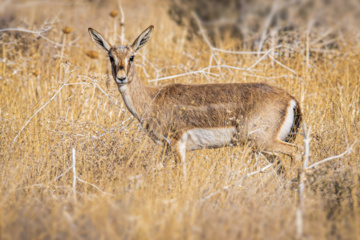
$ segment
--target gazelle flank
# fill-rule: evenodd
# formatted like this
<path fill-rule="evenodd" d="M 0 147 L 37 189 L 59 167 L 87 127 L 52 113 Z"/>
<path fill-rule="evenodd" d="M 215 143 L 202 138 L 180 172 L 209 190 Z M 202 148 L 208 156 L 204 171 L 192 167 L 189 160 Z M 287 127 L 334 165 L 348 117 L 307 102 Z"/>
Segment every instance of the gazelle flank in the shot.
<path fill-rule="evenodd" d="M 186 151 L 204 148 L 214 148 L 245 143 L 257 149 L 282 153 L 293 156 L 299 151 L 295 145 L 289 143 L 294 139 L 300 125 L 302 116 L 299 104 L 295 98 L 282 89 L 263 83 L 196 84 L 171 84 L 160 87 L 154 87 L 143 85 L 137 74 L 134 59 L 136 54 L 149 40 L 154 28 L 150 26 L 138 36 L 132 45 L 112 46 L 100 33 L 89 27 L 89 33 L 95 44 L 106 51 L 110 59 L 113 77 L 128 109 L 131 113 L 142 125 L 154 142 L 164 146 L 168 146 L 177 153 L 178 157 L 183 163 L 185 174 Z"/>

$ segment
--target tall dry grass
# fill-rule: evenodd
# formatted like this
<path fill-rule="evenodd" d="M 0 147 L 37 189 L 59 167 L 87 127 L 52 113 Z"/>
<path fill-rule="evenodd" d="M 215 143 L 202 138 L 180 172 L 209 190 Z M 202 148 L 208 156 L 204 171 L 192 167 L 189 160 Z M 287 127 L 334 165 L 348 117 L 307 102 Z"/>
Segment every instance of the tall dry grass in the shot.
<path fill-rule="evenodd" d="M 110 40 L 119 42 L 120 26 L 114 34 L 114 20 L 108 12 L 115 10 L 119 11 L 117 1 L 40 2 L 18 1 L 5 1 L 0 28 L 19 28 L 35 31 L 47 30 L 41 35 L 19 31 L 0 32 L 0 183 L 0 239 L 292 239 L 296 238 L 295 217 L 298 197 L 296 179 L 302 162 L 291 165 L 287 157 L 280 156 L 286 168 L 286 175 L 277 175 L 275 167 L 243 179 L 248 174 L 268 165 L 267 160 L 247 147 L 238 147 L 196 151 L 188 154 L 188 175 L 185 182 L 172 156 L 163 158 L 161 149 L 150 140 L 127 110 L 110 75 L 109 64 L 105 54 L 93 46 L 86 29 L 91 26 L 105 34 Z M 201 36 L 188 41 L 184 29 L 169 20 L 166 1 L 136 1 L 122 1 L 125 14 L 125 38 L 128 43 L 150 24 L 155 24 L 155 31 L 151 40 L 135 60 L 139 74 L 145 84 L 187 83 L 264 82 L 284 88 L 300 100 L 305 122 L 312 127 L 310 149 L 312 162 L 341 153 L 360 137 L 359 116 L 360 110 L 360 48 L 359 35 L 354 33 L 343 34 L 336 49 L 315 51 L 306 59 L 306 32 L 298 32 L 299 46 L 288 55 L 276 49 L 274 57 L 285 66 L 293 70 L 296 74 L 268 58 L 264 58 L 250 71 L 222 68 L 211 69 L 212 75 L 196 74 L 150 83 L 147 80 L 203 69 L 208 66 L 211 52 Z M 324 164 L 306 173 L 304 205 L 304 239 L 355 239 L 360 236 L 359 183 L 360 148 L 358 143 L 347 156 Z M 219 52 L 224 65 L 247 68 L 261 58 L 254 55 L 236 55 Z M 73 191 L 72 148 L 76 150 L 76 199 Z M 221 49 L 231 49 L 238 44 L 236 40 L 226 36 L 221 45 Z M 68 35 L 61 31 L 66 25 L 72 30 Z M 298 136 L 296 143 L 302 145 L 302 136 Z M 167 164 L 162 168 L 158 167 L 164 160 Z M 285 42 L 280 49 L 289 49 Z"/>

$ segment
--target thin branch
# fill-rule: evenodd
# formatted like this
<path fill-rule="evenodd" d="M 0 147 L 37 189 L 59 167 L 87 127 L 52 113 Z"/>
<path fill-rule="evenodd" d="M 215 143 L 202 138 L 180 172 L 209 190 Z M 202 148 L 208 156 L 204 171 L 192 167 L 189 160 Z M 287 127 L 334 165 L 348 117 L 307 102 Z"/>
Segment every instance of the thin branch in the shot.
<path fill-rule="evenodd" d="M 93 184 L 85 181 L 81 179 L 78 177 L 77 176 L 77 180 L 81 182 L 89 185 L 93 187 L 102 193 L 103 194 L 112 195 L 114 194 L 107 193 L 101 190 L 100 188 Z"/>
<path fill-rule="evenodd" d="M 287 78 L 291 76 L 291 77 L 294 75 L 282 75 L 270 77 L 263 76 L 251 74 L 249 74 L 244 73 L 241 75 L 246 76 L 258 78 L 261 78 L 269 80 L 273 79 L 282 78 Z"/>
<path fill-rule="evenodd" d="M 121 109 L 124 109 L 113 101 L 115 100 L 112 100 L 110 96 L 102 89 L 94 79 L 87 76 L 82 75 L 78 75 L 78 77 L 88 79 L 90 80 L 92 84 L 96 86 L 110 101 L 112 103 L 116 106 Z"/>
<path fill-rule="evenodd" d="M 296 71 L 286 66 L 277 60 L 271 55 L 269 54 L 268 56 L 272 59 L 278 64 L 288 70 L 295 74 L 297 74 Z"/>
<path fill-rule="evenodd" d="M 61 174 L 53 179 L 50 183 L 59 179 L 73 168 L 71 167 L 69 167 L 66 171 Z"/>
<path fill-rule="evenodd" d="M 72 151 L 72 161 L 73 179 L 73 190 L 74 200 L 76 203 L 76 180 L 77 180 L 85 184 L 87 184 L 93 187 L 99 191 L 103 194 L 113 195 L 112 194 L 104 192 L 100 188 L 93 184 L 85 181 L 78 177 L 77 178 L 76 169 L 76 163 L 75 148 L 73 148 Z"/>
<path fill-rule="evenodd" d="M 255 66 L 267 56 L 269 55 L 269 53 L 274 49 L 271 49 L 267 51 L 262 57 L 257 60 L 254 64 L 247 68 L 247 70 L 249 70 Z"/>
<path fill-rule="evenodd" d="M 72 183 L 73 190 L 74 202 L 76 203 L 77 200 L 76 195 L 76 178 L 77 180 L 76 171 L 76 159 L 75 148 L 73 148 L 72 151 L 72 162 L 73 178 L 73 185 Z"/>
<path fill-rule="evenodd" d="M 265 170 L 272 166 L 272 164 L 268 164 L 268 165 L 256 171 L 250 173 L 244 176 L 241 180 L 245 179 L 247 177 L 260 173 L 264 173 Z"/>
<path fill-rule="evenodd" d="M 206 74 L 210 74 L 204 71 L 209 69 L 216 68 L 226 68 L 239 70 L 243 70 L 245 71 L 249 69 L 237 67 L 225 65 L 218 65 L 214 66 L 209 66 L 197 71 L 193 71 L 176 75 L 168 76 L 166 77 L 149 80 L 147 81 L 149 82 L 153 82 L 170 79 L 176 78 L 188 75 L 203 73 Z"/>
<path fill-rule="evenodd" d="M 213 47 L 207 36 L 205 29 L 202 26 L 200 18 L 197 15 L 193 10 L 192 14 L 200 30 L 200 32 L 209 48 L 210 48 L 211 54 L 209 61 L 209 67 L 210 67 L 212 63 L 212 59 L 214 59 L 217 65 L 221 65 L 220 64 L 219 60 L 215 57 L 216 53 L 214 52 Z M 219 69 L 220 71 L 220 68 Z"/>
<path fill-rule="evenodd" d="M 73 2 L 67 2 L 45 1 L 32 1 L 34 2 L 23 3 L 15 4 L 15 7 L 18 8 L 28 8 L 35 5 L 39 5 L 44 6 L 45 4 L 58 5 L 66 6 L 70 6 L 74 7 L 74 3 L 76 3 L 75 1 Z"/>
<path fill-rule="evenodd" d="M 258 170 L 247 174 L 242 177 L 241 179 L 230 185 L 225 186 L 218 190 L 210 194 L 205 197 L 202 198 L 197 202 L 200 203 L 212 197 L 213 196 L 218 194 L 224 190 L 230 189 L 231 188 L 235 186 L 240 184 L 240 182 L 244 180 L 246 178 L 253 175 L 260 173 L 264 173 L 265 170 L 272 166 L 272 164 L 269 164 L 264 167 Z"/>
<path fill-rule="evenodd" d="M 200 31 L 200 32 L 211 51 L 215 51 L 220 52 L 232 54 L 247 55 L 265 54 L 268 52 L 264 51 L 253 52 L 245 51 L 237 51 L 225 50 L 217 48 L 213 46 L 212 45 L 206 34 L 205 28 L 204 30 L 202 26 L 204 24 L 195 12 L 192 12 L 192 14 L 196 21 L 199 27 Z M 213 56 L 214 57 L 215 53 Z"/>
<path fill-rule="evenodd" d="M 6 28 L 4 29 L 0 29 L 0 32 L 12 32 L 10 31 L 21 32 L 28 33 L 37 35 L 42 38 L 48 41 L 57 46 L 64 46 L 64 44 L 57 43 L 42 35 L 42 32 L 29 30 L 28 29 L 16 28 Z"/>
<path fill-rule="evenodd" d="M 266 51 L 257 52 L 249 51 L 251 52 L 247 51 L 234 51 L 221 49 L 213 47 L 212 46 L 212 50 L 220 52 L 232 54 L 245 55 L 252 55 L 261 54 L 265 54 L 268 52 Z"/>
<path fill-rule="evenodd" d="M 358 142 L 357 138 L 354 143 L 346 150 L 342 153 L 338 155 L 329 157 L 315 163 L 307 167 L 306 169 L 309 169 L 314 168 L 319 165 L 323 163 L 327 163 L 326 162 L 340 158 L 341 158 L 346 155 L 350 153 L 351 153 L 352 149 L 353 151 L 353 146 Z"/>
<path fill-rule="evenodd" d="M 121 34 L 121 43 L 123 46 L 125 39 L 125 33 L 124 35 L 125 28 L 124 23 L 125 19 L 125 15 L 122 7 L 121 0 L 118 0 L 119 10 L 120 8 L 121 20 L 120 24 Z"/>
<path fill-rule="evenodd" d="M 270 27 L 272 20 L 277 13 L 284 8 L 297 2 L 295 1 L 297 0 L 291 1 L 289 3 L 289 1 L 282 3 L 284 4 L 278 5 L 279 1 L 277 0 L 273 1 L 273 2 L 271 10 L 268 16 L 265 21 L 259 44 L 258 51 L 259 52 L 258 56 L 260 54 L 266 38 L 267 37 L 267 33 Z"/>
<path fill-rule="evenodd" d="M 197 23 L 198 26 L 200 30 L 200 32 L 204 39 L 206 43 L 209 47 L 211 49 L 212 49 L 212 45 L 209 40 L 207 36 L 206 37 L 206 32 L 203 28 L 201 22 L 201 21 L 197 14 L 193 11 L 192 14 Z"/>
<path fill-rule="evenodd" d="M 266 19 L 264 24 L 263 29 L 260 40 L 258 48 L 258 52 L 260 52 L 261 51 L 269 28 L 272 20 L 275 14 L 278 10 L 278 4 L 279 0 L 275 0 L 272 5 L 270 13 Z M 259 54 L 258 55 L 259 57 Z"/>
<path fill-rule="evenodd" d="M 35 115 L 39 112 L 49 103 L 56 97 L 63 88 L 64 86 L 65 88 L 66 84 L 63 84 L 53 96 L 44 104 L 29 118 L 18 133 L 15 137 L 12 142 L 13 145 L 14 143 L 17 139 L 20 134 L 32 119 Z"/>
<path fill-rule="evenodd" d="M 232 25 L 236 24 L 237 20 L 236 19 L 232 19 L 222 18 L 217 20 L 211 21 L 202 21 L 202 23 L 203 25 L 218 26 Z"/>
<path fill-rule="evenodd" d="M 179 74 L 165 77 L 153 79 L 152 80 L 148 80 L 148 82 L 156 82 L 158 81 L 171 79 L 180 77 L 194 74 L 202 73 L 203 71 L 204 70 L 200 70 L 198 71 L 193 71 L 186 73 Z"/>
<path fill-rule="evenodd" d="M 13 145 L 19 136 L 20 134 L 30 122 L 34 117 L 35 116 L 53 100 L 60 92 L 65 86 L 76 85 L 85 85 L 90 83 L 64 83 L 56 92 L 51 98 L 36 111 L 26 122 L 15 137 L 12 142 L 11 145 Z"/>
<path fill-rule="evenodd" d="M 303 194 L 305 187 L 305 169 L 307 168 L 307 164 L 309 160 L 310 152 L 309 146 L 310 140 L 310 138 L 311 126 L 307 132 L 307 127 L 305 123 L 303 125 L 304 146 L 305 150 L 304 156 L 303 165 L 299 172 L 299 177 L 298 198 L 298 204 L 296 212 L 296 224 L 297 236 L 300 240 L 303 236 L 303 216 L 304 202 L 304 198 Z"/>

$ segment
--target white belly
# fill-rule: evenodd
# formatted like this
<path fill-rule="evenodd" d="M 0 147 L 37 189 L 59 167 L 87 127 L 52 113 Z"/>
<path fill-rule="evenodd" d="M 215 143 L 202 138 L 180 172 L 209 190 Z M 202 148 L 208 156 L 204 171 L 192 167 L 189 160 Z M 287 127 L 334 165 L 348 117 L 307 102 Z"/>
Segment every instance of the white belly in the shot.
<path fill-rule="evenodd" d="M 229 127 L 227 128 L 197 128 L 186 131 L 182 137 L 183 142 L 186 142 L 186 150 L 192 150 L 204 148 L 213 148 L 225 146 L 230 144 L 234 135 L 236 132 L 236 127 Z"/>

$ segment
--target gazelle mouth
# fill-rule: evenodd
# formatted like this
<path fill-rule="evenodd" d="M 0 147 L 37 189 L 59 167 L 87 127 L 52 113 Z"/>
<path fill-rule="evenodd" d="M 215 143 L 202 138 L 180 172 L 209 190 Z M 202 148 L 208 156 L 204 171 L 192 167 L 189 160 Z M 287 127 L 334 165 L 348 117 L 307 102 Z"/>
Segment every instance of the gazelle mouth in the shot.
<path fill-rule="evenodd" d="M 116 77 L 115 80 L 116 83 L 119 84 L 126 84 L 128 79 L 126 78 L 121 79 Z"/>

